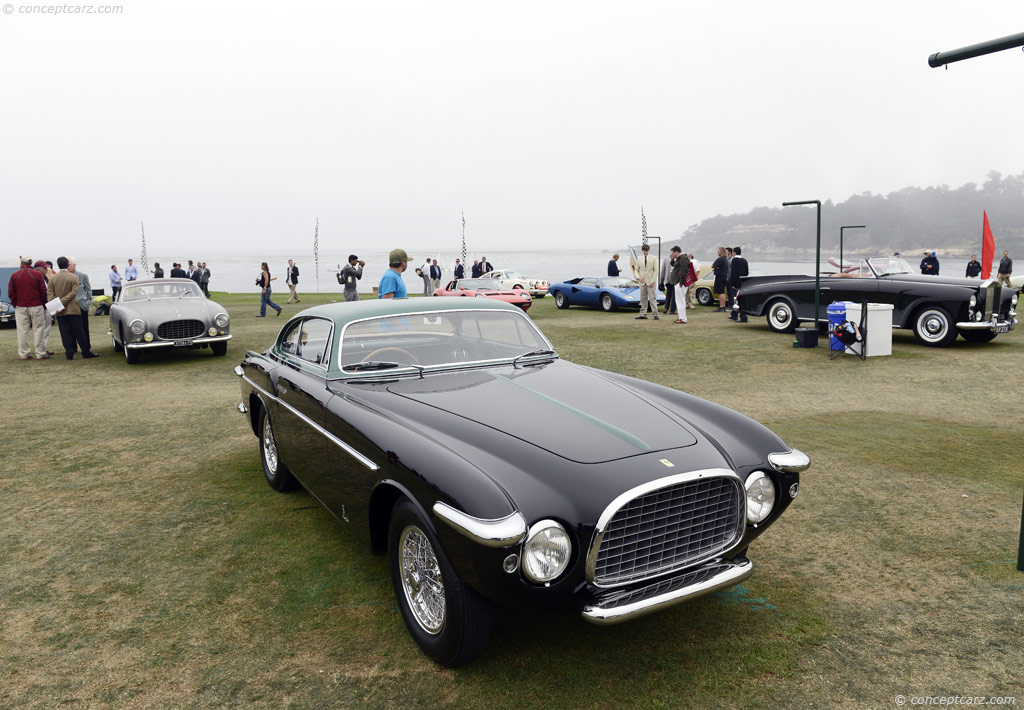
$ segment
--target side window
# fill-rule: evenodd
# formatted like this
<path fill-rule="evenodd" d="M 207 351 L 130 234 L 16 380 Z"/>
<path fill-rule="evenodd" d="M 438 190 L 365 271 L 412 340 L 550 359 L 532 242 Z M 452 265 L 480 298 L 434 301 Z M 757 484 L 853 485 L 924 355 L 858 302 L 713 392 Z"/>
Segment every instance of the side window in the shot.
<path fill-rule="evenodd" d="M 296 355 L 298 351 L 298 345 L 300 334 L 300 328 L 303 322 L 299 322 L 292 325 L 288 332 L 282 338 L 280 344 L 280 351 L 286 354 Z"/>
<path fill-rule="evenodd" d="M 588 278 L 581 281 L 580 285 L 584 287 L 599 288 L 597 280 Z"/>
<path fill-rule="evenodd" d="M 327 355 L 332 326 L 330 321 L 319 318 L 312 318 L 302 322 L 301 333 L 299 338 L 297 355 L 302 359 L 317 364 L 324 364 Z"/>

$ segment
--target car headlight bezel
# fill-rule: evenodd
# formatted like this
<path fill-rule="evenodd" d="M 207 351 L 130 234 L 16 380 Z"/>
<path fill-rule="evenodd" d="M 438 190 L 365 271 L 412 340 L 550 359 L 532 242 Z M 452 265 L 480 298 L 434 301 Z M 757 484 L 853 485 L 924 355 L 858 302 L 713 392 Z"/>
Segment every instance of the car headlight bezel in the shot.
<path fill-rule="evenodd" d="M 228 314 L 223 312 L 220 312 L 215 316 L 214 321 L 217 327 L 222 329 L 227 327 L 230 321 Z"/>
<path fill-rule="evenodd" d="M 544 519 L 531 526 L 523 543 L 520 564 L 525 577 L 530 581 L 540 584 L 546 584 L 552 582 L 564 573 L 568 567 L 572 556 L 572 541 L 562 525 L 553 520 Z"/>
<path fill-rule="evenodd" d="M 744 485 L 746 498 L 747 522 L 754 525 L 764 522 L 771 514 L 775 507 L 777 494 L 774 483 L 768 475 L 761 471 L 755 471 L 747 479 Z"/>
<path fill-rule="evenodd" d="M 133 319 L 129 325 L 129 329 L 133 334 L 138 335 L 142 335 L 145 330 L 145 322 L 140 319 Z"/>

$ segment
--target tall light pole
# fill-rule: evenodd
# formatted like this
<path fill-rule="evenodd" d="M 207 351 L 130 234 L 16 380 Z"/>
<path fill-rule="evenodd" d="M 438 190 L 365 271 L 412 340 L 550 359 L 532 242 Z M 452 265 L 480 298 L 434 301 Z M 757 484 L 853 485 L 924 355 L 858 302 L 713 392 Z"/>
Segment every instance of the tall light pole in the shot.
<path fill-rule="evenodd" d="M 817 211 L 816 246 L 815 278 L 814 321 L 814 326 L 817 330 L 818 323 L 820 300 L 820 254 L 821 232 L 821 200 L 809 200 L 807 201 L 784 202 L 782 206 L 809 205 L 811 204 L 816 205 Z"/>
<path fill-rule="evenodd" d="M 845 229 L 850 228 L 866 228 L 865 225 L 848 225 L 840 227 L 840 271 L 843 271 L 843 234 Z"/>

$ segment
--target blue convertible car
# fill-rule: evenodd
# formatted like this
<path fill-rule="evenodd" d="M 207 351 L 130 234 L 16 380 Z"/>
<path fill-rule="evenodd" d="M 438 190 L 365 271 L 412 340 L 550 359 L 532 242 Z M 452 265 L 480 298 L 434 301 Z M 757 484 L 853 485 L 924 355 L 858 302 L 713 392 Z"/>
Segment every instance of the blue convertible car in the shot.
<path fill-rule="evenodd" d="M 640 304 L 640 290 L 638 281 L 624 277 L 580 277 L 550 285 L 549 293 L 553 295 L 556 306 L 562 310 L 574 305 L 601 308 L 605 311 L 613 311 L 619 308 L 638 308 Z M 660 289 L 657 293 L 657 301 L 659 305 L 664 305 L 665 295 Z"/>

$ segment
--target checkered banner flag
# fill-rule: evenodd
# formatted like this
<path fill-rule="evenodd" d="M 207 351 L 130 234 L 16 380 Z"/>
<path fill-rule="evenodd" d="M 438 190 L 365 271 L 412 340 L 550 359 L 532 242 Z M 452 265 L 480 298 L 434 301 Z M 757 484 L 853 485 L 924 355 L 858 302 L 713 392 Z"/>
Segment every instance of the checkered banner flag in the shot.
<path fill-rule="evenodd" d="M 641 209 L 642 219 L 642 244 L 648 244 L 647 226 L 647 222 L 643 207 L 642 205 Z"/>
<path fill-rule="evenodd" d="M 142 239 L 140 262 L 144 275 L 149 273 L 148 257 L 145 239 L 144 228 L 144 222 L 140 222 Z"/>
<path fill-rule="evenodd" d="M 465 235 L 465 231 L 466 223 L 464 215 L 464 212 L 462 212 L 462 263 L 466 265 L 467 259 L 467 251 Z"/>
<path fill-rule="evenodd" d="M 315 265 L 315 277 L 317 293 L 320 293 L 319 284 L 319 252 L 318 248 L 319 246 L 318 239 L 319 221 L 317 216 L 314 237 L 314 242 L 313 249 Z"/>

